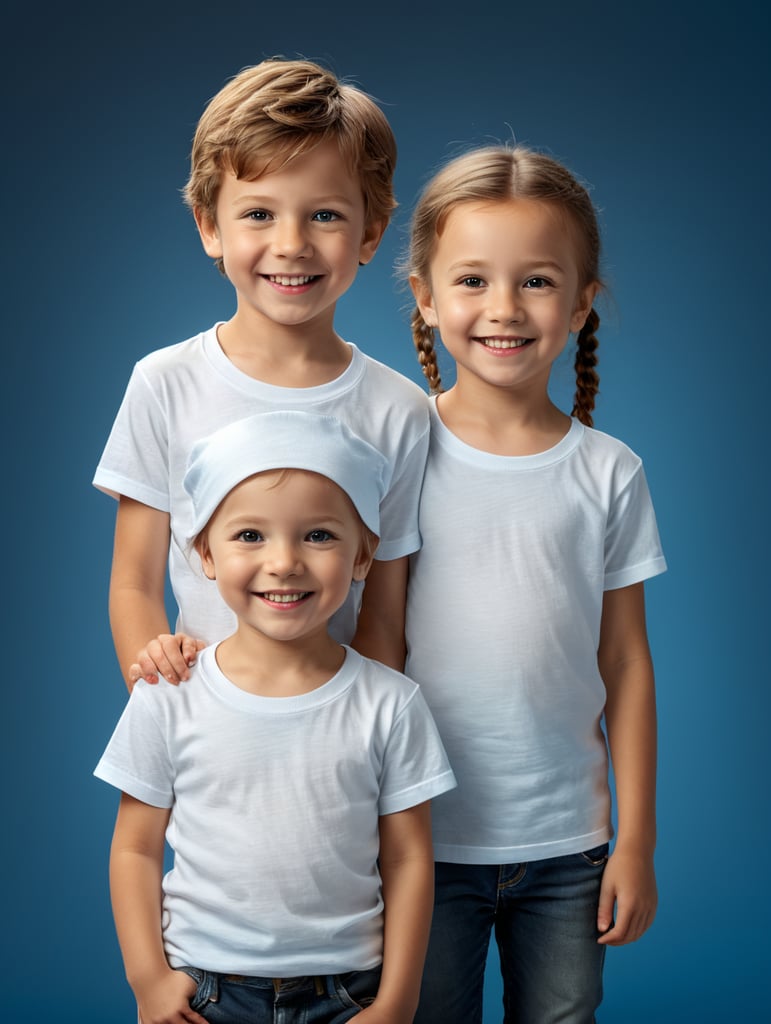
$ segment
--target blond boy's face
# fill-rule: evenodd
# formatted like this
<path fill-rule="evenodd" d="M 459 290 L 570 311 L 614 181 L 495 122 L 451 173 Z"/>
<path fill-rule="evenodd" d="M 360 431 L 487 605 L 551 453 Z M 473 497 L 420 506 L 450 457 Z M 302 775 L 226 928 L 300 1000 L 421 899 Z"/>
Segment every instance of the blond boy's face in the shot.
<path fill-rule="evenodd" d="M 223 175 L 214 222 L 201 212 L 195 214 L 205 252 L 212 258 L 222 258 L 225 271 L 237 293 L 238 315 L 256 328 L 276 325 L 299 331 L 331 331 L 336 302 L 352 284 L 359 265 L 370 261 L 376 250 L 386 224 L 366 224 L 361 183 L 346 165 L 335 142 L 330 140 L 278 170 L 251 181 L 237 179 L 231 172 Z"/>

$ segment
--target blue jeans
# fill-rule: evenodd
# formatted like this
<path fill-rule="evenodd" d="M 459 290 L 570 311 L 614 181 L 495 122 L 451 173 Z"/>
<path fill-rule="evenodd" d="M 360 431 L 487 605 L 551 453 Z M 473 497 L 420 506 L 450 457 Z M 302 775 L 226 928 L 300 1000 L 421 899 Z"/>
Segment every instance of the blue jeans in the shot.
<path fill-rule="evenodd" d="M 190 1006 L 208 1021 L 218 1024 L 345 1024 L 374 1000 L 378 990 L 381 972 L 380 968 L 337 975 L 277 979 L 219 974 L 190 967 L 179 968 L 193 977 L 198 986 Z"/>
<path fill-rule="evenodd" d="M 504 1024 L 591 1024 L 602 997 L 602 975 L 605 947 L 597 943 L 596 919 L 601 879 L 609 852 L 606 845 L 581 853 L 520 864 L 484 865 L 436 864 L 436 894 L 430 941 L 415 1024 L 481 1024 L 484 973 L 492 930 L 498 947 L 503 983 Z"/>

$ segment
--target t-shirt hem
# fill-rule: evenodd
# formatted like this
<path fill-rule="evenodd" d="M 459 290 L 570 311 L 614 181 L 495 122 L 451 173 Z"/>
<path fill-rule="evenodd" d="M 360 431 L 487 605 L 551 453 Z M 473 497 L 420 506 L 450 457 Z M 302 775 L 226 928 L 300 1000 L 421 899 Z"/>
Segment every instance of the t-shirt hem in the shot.
<path fill-rule="evenodd" d="M 436 861 L 460 864 L 476 864 L 489 865 L 510 864 L 541 860 L 585 851 L 609 841 L 614 831 L 608 826 L 594 832 L 553 842 L 507 847 L 477 847 L 447 844 L 434 841 L 434 856 Z"/>
<path fill-rule="evenodd" d="M 173 794 L 166 794 L 159 790 L 142 782 L 129 774 L 102 760 L 101 760 L 92 774 L 96 777 L 138 800 L 151 806 L 167 809 L 171 807 L 173 802 Z"/>
<path fill-rule="evenodd" d="M 380 798 L 378 812 L 381 816 L 399 812 L 418 805 L 454 788 L 457 784 L 453 772 L 449 770 L 429 780 L 427 780 L 400 793 L 385 796 Z"/>
<path fill-rule="evenodd" d="M 110 471 L 99 468 L 92 481 L 93 486 L 116 499 L 122 496 L 138 501 L 148 506 L 163 512 L 170 512 L 170 502 L 167 494 L 154 489 Z"/>
<path fill-rule="evenodd" d="M 649 579 L 667 571 L 667 565 L 663 555 L 636 565 L 622 570 L 606 574 L 604 581 L 604 590 L 619 589 Z"/>
<path fill-rule="evenodd" d="M 381 561 L 389 561 L 408 556 L 419 550 L 423 544 L 419 533 L 416 532 L 400 539 L 384 542 L 380 542 L 376 551 L 375 556 L 376 560 Z"/>

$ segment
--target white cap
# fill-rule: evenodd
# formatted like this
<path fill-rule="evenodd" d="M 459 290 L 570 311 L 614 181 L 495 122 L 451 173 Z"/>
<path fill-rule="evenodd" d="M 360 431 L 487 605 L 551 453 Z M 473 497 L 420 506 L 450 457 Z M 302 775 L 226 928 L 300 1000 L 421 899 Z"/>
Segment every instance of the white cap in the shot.
<path fill-rule="evenodd" d="M 281 469 L 301 469 L 316 472 L 331 479 L 349 496 L 365 525 L 378 536 L 380 531 L 379 506 L 385 492 L 387 462 L 382 453 L 352 432 L 347 426 L 334 417 L 298 411 L 283 410 L 258 414 L 234 422 L 195 443 L 191 451 L 183 484 L 193 503 L 194 515 L 188 541 L 194 539 L 207 524 L 220 503 L 231 490 L 248 477 L 263 471 Z"/>

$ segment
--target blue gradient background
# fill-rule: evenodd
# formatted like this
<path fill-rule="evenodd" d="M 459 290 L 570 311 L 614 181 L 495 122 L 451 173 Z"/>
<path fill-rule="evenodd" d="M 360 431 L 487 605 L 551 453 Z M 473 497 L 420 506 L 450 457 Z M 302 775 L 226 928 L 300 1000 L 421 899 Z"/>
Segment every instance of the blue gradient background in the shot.
<path fill-rule="evenodd" d="M 769 721 L 768 456 L 760 454 L 769 378 L 769 26 L 767 9 L 748 3 L 508 3 L 500 14 L 489 4 L 366 4 L 140 3 L 15 6 L 3 23 L 4 246 L 3 383 L 7 649 L 2 750 L 6 810 L 1 851 L 4 882 L 2 1020 L 17 1024 L 47 1020 L 91 1024 L 134 1022 L 133 1001 L 124 980 L 108 904 L 107 855 L 117 797 L 90 774 L 126 698 L 109 637 L 106 604 L 114 506 L 89 483 L 134 361 L 152 349 L 184 338 L 232 312 L 233 294 L 206 260 L 180 198 L 195 121 L 209 98 L 239 68 L 273 54 L 319 58 L 381 100 L 399 139 L 398 214 L 377 257 L 338 307 L 341 334 L 418 381 L 404 306 L 392 269 L 416 193 L 439 162 L 469 145 L 515 137 L 560 157 L 590 182 L 603 221 L 609 299 L 603 310 L 598 427 L 625 439 L 645 460 L 671 570 L 648 586 L 650 635 L 657 666 L 660 714 L 660 911 L 654 927 L 637 945 L 609 952 L 602 1022 L 761 1021 L 768 1012 Z M 499 985 L 491 975 L 485 1022 L 499 1021 Z M 556 397 L 567 401 L 573 382 L 567 364 L 555 374 Z"/>

